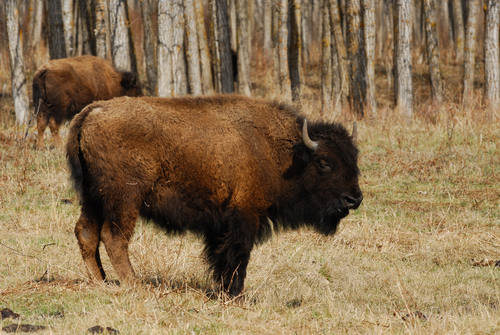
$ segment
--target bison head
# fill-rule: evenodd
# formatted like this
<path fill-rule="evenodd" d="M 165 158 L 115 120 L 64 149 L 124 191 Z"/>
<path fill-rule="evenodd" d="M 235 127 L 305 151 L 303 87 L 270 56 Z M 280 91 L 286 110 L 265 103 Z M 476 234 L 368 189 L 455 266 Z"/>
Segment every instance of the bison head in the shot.
<path fill-rule="evenodd" d="M 130 72 L 127 71 L 122 73 L 121 85 L 125 91 L 123 95 L 129 96 L 130 97 L 134 97 L 143 96 L 142 91 L 142 89 L 139 81 L 137 77 L 134 73 Z"/>
<path fill-rule="evenodd" d="M 340 220 L 349 214 L 349 210 L 358 208 L 363 200 L 363 196 L 358 183 L 359 170 L 357 165 L 358 151 L 356 145 L 357 130 L 355 125 L 351 137 L 344 127 L 338 124 L 318 123 L 311 125 L 309 130 L 305 119 L 302 130 L 302 140 L 294 145 L 294 154 L 295 166 L 299 165 L 300 174 L 296 181 L 300 184 L 299 199 L 300 205 L 296 207 L 301 212 L 298 216 L 308 225 L 313 227 L 320 232 L 327 235 L 334 233 Z"/>

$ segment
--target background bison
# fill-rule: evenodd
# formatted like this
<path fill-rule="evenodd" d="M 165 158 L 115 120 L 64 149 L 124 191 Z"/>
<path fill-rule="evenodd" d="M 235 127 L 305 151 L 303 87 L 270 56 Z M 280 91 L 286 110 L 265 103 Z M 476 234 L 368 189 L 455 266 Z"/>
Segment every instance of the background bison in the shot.
<path fill-rule="evenodd" d="M 358 184 L 357 149 L 352 138 L 340 124 L 315 123 L 308 128 L 296 111 L 286 105 L 236 96 L 166 99 L 156 98 L 121 98 L 93 103 L 76 116 L 71 125 L 66 149 L 72 179 L 81 200 L 81 215 L 76 224 L 75 232 L 85 263 L 94 279 L 103 280 L 105 276 L 98 253 L 99 242 L 103 241 L 112 264 L 121 281 L 131 281 L 134 275 L 128 256 L 128 246 L 138 215 L 149 219 L 169 232 L 193 231 L 203 237 L 206 255 L 216 280 L 232 295 L 239 295 L 243 289 L 247 266 L 253 245 L 269 236 L 272 222 L 274 229 L 293 229 L 303 225 L 312 227 L 324 234 L 334 233 L 340 220 L 360 205 L 363 197 Z"/>
<path fill-rule="evenodd" d="M 62 147 L 62 142 L 59 133 L 59 128 L 62 122 L 70 120 L 87 105 L 95 101 L 109 99 L 120 96 L 142 96 L 141 87 L 135 75 L 130 72 L 119 72 L 106 60 L 89 55 L 78 57 L 53 60 L 39 68 L 36 72 L 33 79 L 33 102 L 36 113 L 38 110 L 37 121 L 38 139 L 36 144 L 39 148 L 44 146 L 43 134 L 48 123 L 56 147 Z"/>

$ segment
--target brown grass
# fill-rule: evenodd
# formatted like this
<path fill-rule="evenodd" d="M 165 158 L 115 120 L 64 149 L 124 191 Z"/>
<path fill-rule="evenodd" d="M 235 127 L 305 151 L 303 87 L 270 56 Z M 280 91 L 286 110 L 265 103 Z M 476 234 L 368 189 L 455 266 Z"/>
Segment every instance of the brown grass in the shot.
<path fill-rule="evenodd" d="M 7 307 L 22 315 L 22 323 L 50 326 L 44 333 L 70 334 L 83 332 L 97 324 L 119 330 L 121 334 L 205 333 L 436 333 L 498 333 L 500 329 L 500 270 L 494 266 L 500 255 L 500 134 L 498 112 L 473 108 L 464 110 L 459 104 L 460 80 L 456 78 L 459 69 L 449 66 L 443 72 L 447 85 L 448 102 L 441 106 L 429 105 L 429 90 L 424 68 L 415 68 L 415 115 L 411 124 L 402 121 L 393 109 L 392 95 L 383 70 L 378 71 L 379 108 L 375 118 L 358 121 L 361 179 L 365 199 L 361 207 L 344 220 L 336 236 L 324 237 L 307 230 L 283 233 L 255 249 L 249 265 L 244 303 L 208 297 L 206 293 L 212 286 L 201 253 L 201 241 L 192 235 L 168 236 L 145 222 L 139 221 L 131 247 L 132 261 L 142 283 L 132 288 L 91 284 L 87 278 L 73 232 L 79 209 L 69 183 L 64 153 L 54 149 L 34 150 L 33 131 L 24 142 L 25 127 L 14 125 L 10 95 L 2 100 L 0 122 L 0 309 Z M 303 108 L 312 115 L 319 112 L 319 79 L 317 66 L 307 70 Z M 262 68 L 254 77 L 256 94 L 270 98 L 276 95 L 273 79 Z M 116 279 L 105 251 L 101 249 L 105 266 L 112 279 Z M 345 114 L 337 119 L 349 125 L 353 120 Z M 8 319 L 0 322 L 2 327 L 15 321 Z M 0 79 L 9 77 L 1 70 Z"/>

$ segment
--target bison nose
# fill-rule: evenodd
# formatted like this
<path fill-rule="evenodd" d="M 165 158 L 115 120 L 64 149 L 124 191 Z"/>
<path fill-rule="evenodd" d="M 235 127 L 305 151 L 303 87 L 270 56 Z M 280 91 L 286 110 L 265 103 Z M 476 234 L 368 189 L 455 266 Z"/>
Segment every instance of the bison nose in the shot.
<path fill-rule="evenodd" d="M 354 197 L 350 195 L 343 194 L 341 197 L 342 202 L 345 207 L 349 209 L 357 209 L 360 205 L 363 199 L 363 195 L 361 193 L 358 197 Z"/>

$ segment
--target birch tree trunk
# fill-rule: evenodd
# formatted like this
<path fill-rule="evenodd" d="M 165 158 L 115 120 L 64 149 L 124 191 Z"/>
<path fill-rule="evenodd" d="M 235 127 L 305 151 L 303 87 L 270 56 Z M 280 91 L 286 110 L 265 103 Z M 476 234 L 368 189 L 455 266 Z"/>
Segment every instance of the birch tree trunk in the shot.
<path fill-rule="evenodd" d="M 432 100 L 436 103 L 441 103 L 443 99 L 443 87 L 440 69 L 440 63 L 439 40 L 436 27 L 436 7 L 435 0 L 424 0 L 424 11 L 426 35 L 426 44 L 428 64 L 431 84 L 431 90 Z"/>
<path fill-rule="evenodd" d="M 362 0 L 363 10 L 363 18 L 364 36 L 366 59 L 366 102 L 365 100 L 366 108 L 366 114 L 371 116 L 375 115 L 377 105 L 376 104 L 375 68 L 375 41 L 376 37 L 375 30 L 376 32 L 375 15 L 375 5 L 374 0 Z"/>
<path fill-rule="evenodd" d="M 62 0 L 62 12 L 64 32 L 66 51 L 68 57 L 74 57 L 73 42 L 73 24 L 74 26 L 73 17 L 73 0 Z"/>
<path fill-rule="evenodd" d="M 32 30 L 30 31 L 31 41 L 31 53 L 33 58 L 32 62 L 35 68 L 37 68 L 41 65 L 40 58 L 40 51 L 39 53 L 41 39 L 42 35 L 43 13 L 44 9 L 44 1 L 34 1 L 33 16 L 33 21 Z"/>
<path fill-rule="evenodd" d="M 325 1 L 323 8 L 323 25 L 322 48 L 322 83 L 321 87 L 322 105 L 322 109 L 321 113 L 324 119 L 328 119 L 332 113 L 332 86 L 333 82 L 332 77 L 332 63 L 331 32 L 330 17 L 328 7 L 328 5 Z"/>
<path fill-rule="evenodd" d="M 83 54 L 87 54 L 96 55 L 95 42 L 95 38 L 93 38 L 92 27 L 91 2 L 84 0 L 79 0 L 79 6 L 80 10 L 79 12 L 81 23 L 81 37 L 83 46 L 82 49 Z"/>
<path fill-rule="evenodd" d="M 194 0 L 185 0 L 185 11 L 184 9 L 186 24 L 187 46 L 186 50 L 187 56 L 188 73 L 190 93 L 193 95 L 203 95 L 202 86 L 200 62 L 200 57 L 196 19 L 195 7 Z"/>
<path fill-rule="evenodd" d="M 228 1 L 228 8 L 229 22 L 231 41 L 231 48 L 235 53 L 237 49 L 237 21 L 236 6 L 235 1 L 238 1 L 236 0 L 232 0 Z"/>
<path fill-rule="evenodd" d="M 48 20 L 47 29 L 48 31 L 49 49 L 50 58 L 53 59 L 67 58 L 65 39 L 64 34 L 62 13 L 61 2 L 60 0 L 48 0 L 47 2 L 48 6 L 47 10 Z"/>
<path fill-rule="evenodd" d="M 472 101 L 472 96 L 474 92 L 474 80 L 475 58 L 476 36 L 476 27 L 478 11 L 478 0 L 468 0 L 468 14 L 466 32 L 466 36 L 464 54 L 465 59 L 464 64 L 464 77 L 463 102 L 464 106 L 468 106 Z"/>
<path fill-rule="evenodd" d="M 128 31 L 127 27 L 128 23 L 126 8 L 126 0 L 108 0 L 109 22 L 111 46 L 111 54 L 113 63 L 117 69 L 121 70 L 132 71 L 132 62 L 130 53 L 130 49 Z"/>
<path fill-rule="evenodd" d="M 264 8 L 263 7 L 264 15 L 264 32 L 263 45 L 264 61 L 267 65 L 271 62 L 272 46 L 272 6 L 271 1 L 266 0 L 263 4 Z"/>
<path fill-rule="evenodd" d="M 291 85 L 292 95 L 293 100 L 300 101 L 301 78 L 303 78 L 301 56 L 302 52 L 301 31 L 301 0 L 293 0 L 293 5 L 290 1 L 289 13 L 290 31 L 289 33 L 290 37 L 290 44 L 288 49 L 289 63 L 289 69 Z"/>
<path fill-rule="evenodd" d="M 348 58 L 350 61 L 349 81 L 350 85 L 350 104 L 351 112 L 362 118 L 364 115 L 364 108 L 366 101 L 367 80 L 366 75 L 366 55 L 364 47 L 364 37 L 362 25 L 361 0 L 349 0 L 346 2 L 348 33 Z"/>
<path fill-rule="evenodd" d="M 211 28 L 212 32 L 214 71 L 215 79 L 215 87 L 217 92 L 222 93 L 233 93 L 234 87 L 233 70 L 230 43 L 231 43 L 227 5 L 226 0 L 209 0 L 209 4 L 212 22 Z"/>
<path fill-rule="evenodd" d="M 245 0 L 236 0 L 236 8 L 237 18 L 236 22 L 237 26 L 237 55 L 238 77 L 238 93 L 243 94 L 250 97 L 251 95 L 250 59 L 250 40 L 248 25 L 248 16 L 246 2 Z"/>
<path fill-rule="evenodd" d="M 11 78 L 12 95 L 14 102 L 14 106 L 16 117 L 17 124 L 23 124 L 27 122 L 29 103 L 26 84 L 23 49 L 22 38 L 20 33 L 19 18 L 19 14 L 16 0 L 4 0 L 6 20 L 7 34 L 9 46 L 9 55 Z"/>
<path fill-rule="evenodd" d="M 144 53 L 146 69 L 150 91 L 153 96 L 156 92 L 157 74 L 155 56 L 156 54 L 155 49 L 152 18 L 153 16 L 153 7 L 152 0 L 142 0 L 141 3 L 143 23 L 143 30 L 144 32 L 143 37 Z"/>
<path fill-rule="evenodd" d="M 342 29 L 342 24 L 339 11 L 339 5 L 338 0 L 324 0 L 329 1 L 329 5 L 331 25 L 332 32 L 335 42 L 335 46 L 338 58 L 340 72 L 341 90 L 341 95 L 340 99 L 341 103 L 341 108 L 343 109 L 347 108 L 348 104 L 349 90 L 349 60 L 347 56 L 347 51 L 345 46 L 343 34 Z"/>
<path fill-rule="evenodd" d="M 107 59 L 107 53 L 108 51 L 106 37 L 107 37 L 106 20 L 107 20 L 105 0 L 94 0 L 94 9 L 93 13 L 95 22 L 95 30 L 94 30 L 96 45 L 96 55 L 101 58 Z"/>
<path fill-rule="evenodd" d="M 157 62 L 157 82 L 155 95 L 161 97 L 171 97 L 174 95 L 173 84 L 173 75 L 172 56 L 173 52 L 172 48 L 173 40 L 173 26 L 171 13 L 172 11 L 171 4 L 171 0 L 159 0 L 158 5 L 158 19 L 157 17 L 158 27 Z"/>
<path fill-rule="evenodd" d="M 288 0 L 278 0 L 277 6 L 279 11 L 278 22 L 278 80 L 280 88 L 281 93 L 286 100 L 291 100 L 292 98 L 291 83 L 289 71 L 288 56 L 288 25 L 287 27 L 288 19 Z"/>
<path fill-rule="evenodd" d="M 498 105 L 500 96 L 500 74 L 499 63 L 500 59 L 499 44 L 499 23 L 500 19 L 499 0 L 485 0 L 485 38 L 484 47 L 485 69 L 485 91 L 484 100 L 486 106 L 491 108 L 498 109 Z"/>
<path fill-rule="evenodd" d="M 180 96 L 188 93 L 188 87 L 187 70 L 184 46 L 185 48 L 184 42 L 185 28 L 184 13 L 183 0 L 172 0 L 172 9 L 173 41 L 172 51 L 173 49 L 172 59 L 174 87 L 174 96 Z"/>
<path fill-rule="evenodd" d="M 413 0 L 396 0 L 395 11 L 395 45 L 394 49 L 395 87 L 395 93 L 396 101 L 400 114 L 409 122 L 412 117 L 413 98 L 412 77 L 412 57 L 411 46 L 412 26 L 411 22 L 412 14 Z"/>
<path fill-rule="evenodd" d="M 212 71 L 211 66 L 210 53 L 207 40 L 207 33 L 206 33 L 202 0 L 195 0 L 195 6 L 197 22 L 198 39 L 200 51 L 201 66 L 202 78 L 202 86 L 204 94 L 214 94 Z"/>
<path fill-rule="evenodd" d="M 462 62 L 464 55 L 464 43 L 465 37 L 464 24 L 462 8 L 462 0 L 452 0 L 453 9 L 454 23 L 455 40 L 456 54 L 456 58 L 458 62 Z"/>

